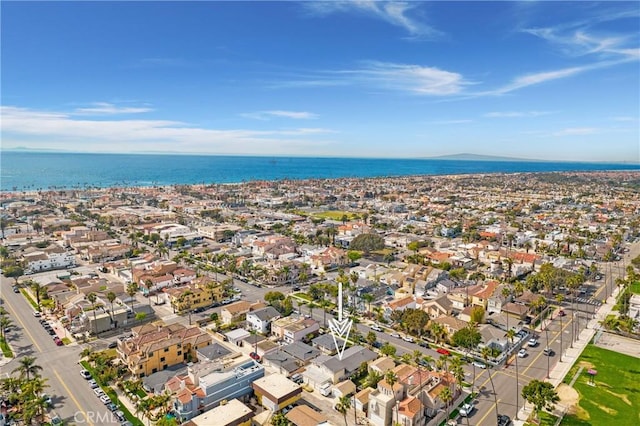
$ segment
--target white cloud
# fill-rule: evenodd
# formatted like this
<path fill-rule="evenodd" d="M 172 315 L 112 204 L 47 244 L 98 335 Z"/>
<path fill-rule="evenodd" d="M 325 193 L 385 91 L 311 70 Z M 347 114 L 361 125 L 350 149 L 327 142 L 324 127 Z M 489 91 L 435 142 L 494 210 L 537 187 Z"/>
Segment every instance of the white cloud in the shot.
<path fill-rule="evenodd" d="M 95 146 L 108 146 L 111 151 L 131 152 L 132 148 L 138 149 L 163 147 L 170 150 L 183 149 L 191 151 L 224 153 L 228 152 L 249 153 L 292 152 L 292 143 L 304 152 L 305 147 L 313 147 L 323 142 L 314 138 L 336 132 L 330 129 L 316 128 L 299 128 L 264 130 L 232 129 L 209 129 L 192 126 L 184 122 L 168 120 L 137 120 L 125 119 L 95 120 L 76 117 L 72 114 L 56 112 L 45 112 L 10 106 L 2 106 L 0 110 L 2 117 L 1 128 L 3 138 L 8 137 L 16 143 L 24 139 L 41 147 L 52 147 L 50 141 L 61 140 L 65 141 L 59 148 L 89 151 Z"/>
<path fill-rule="evenodd" d="M 404 91 L 419 95 L 427 95 L 442 96 L 459 94 L 468 83 L 461 74 L 432 67 L 427 67 L 418 65 L 400 64 L 380 62 L 368 62 L 364 68 L 347 71 L 342 71 L 357 82 L 369 84 L 383 88 Z"/>
<path fill-rule="evenodd" d="M 153 111 L 153 109 L 146 107 L 121 107 L 114 105 L 110 103 L 100 102 L 94 102 L 91 107 L 77 108 L 74 112 L 75 115 L 106 115 L 125 114 L 129 114 L 144 113 Z"/>
<path fill-rule="evenodd" d="M 553 113 L 549 111 L 504 111 L 502 112 L 491 112 L 484 114 L 484 117 L 493 118 L 510 118 L 531 117 L 536 117 L 551 114 Z"/>
<path fill-rule="evenodd" d="M 301 111 L 299 111 L 268 110 L 270 111 L 261 111 L 241 114 L 243 117 L 261 120 L 268 120 L 273 117 L 278 117 L 294 119 L 316 119 L 320 116 L 314 113 Z"/>
<path fill-rule="evenodd" d="M 385 21 L 389 24 L 403 28 L 413 36 L 436 36 L 441 34 L 441 32 L 409 16 L 409 12 L 413 9 L 419 6 L 419 3 L 388 1 L 360 0 L 350 0 L 348 1 L 327 1 L 329 2 L 318 1 L 302 2 L 305 8 L 315 14 L 322 15 L 328 15 L 334 13 L 348 13 L 352 12 L 364 14 Z"/>
<path fill-rule="evenodd" d="M 591 135 L 599 132 L 599 129 L 595 128 L 584 127 L 582 128 L 566 128 L 552 134 L 555 136 L 574 136 Z"/>

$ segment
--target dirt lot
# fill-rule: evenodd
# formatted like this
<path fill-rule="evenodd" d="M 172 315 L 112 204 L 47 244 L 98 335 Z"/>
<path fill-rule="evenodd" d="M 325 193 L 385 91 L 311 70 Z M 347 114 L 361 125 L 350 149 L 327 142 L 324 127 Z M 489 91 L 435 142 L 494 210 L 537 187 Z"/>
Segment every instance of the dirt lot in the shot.
<path fill-rule="evenodd" d="M 596 346 L 621 353 L 627 355 L 640 358 L 640 341 L 605 332 L 601 335 L 596 344 Z"/>

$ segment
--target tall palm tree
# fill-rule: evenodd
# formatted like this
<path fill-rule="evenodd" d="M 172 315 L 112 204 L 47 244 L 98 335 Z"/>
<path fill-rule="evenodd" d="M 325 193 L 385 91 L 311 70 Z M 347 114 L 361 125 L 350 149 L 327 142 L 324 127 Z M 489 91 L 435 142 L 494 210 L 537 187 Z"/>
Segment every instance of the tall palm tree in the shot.
<path fill-rule="evenodd" d="M 94 316 L 94 323 L 95 333 L 96 337 L 98 335 L 97 320 L 97 316 L 95 303 L 97 299 L 97 297 L 95 293 L 92 292 L 87 295 L 87 300 L 92 303 L 92 308 Z"/>
<path fill-rule="evenodd" d="M 5 330 L 13 324 L 13 322 L 10 318 L 5 315 L 1 315 L 0 318 L 0 336 L 3 340 L 5 337 Z"/>
<path fill-rule="evenodd" d="M 558 315 L 560 319 L 560 338 L 561 342 L 560 355 L 560 361 L 562 361 L 563 348 L 562 337 L 563 332 L 562 315 Z M 559 305 L 562 310 L 562 304 L 564 299 L 564 295 L 560 294 L 556 295 L 556 300 L 559 304 Z"/>
<path fill-rule="evenodd" d="M 40 304 L 41 300 L 40 300 L 44 287 L 37 282 L 33 280 L 29 282 L 29 285 L 33 292 L 36 298 L 37 308 L 38 311 L 42 310 L 41 309 Z"/>
<path fill-rule="evenodd" d="M 370 316 L 372 314 L 371 309 L 371 303 L 373 302 L 374 298 L 374 296 L 373 295 L 369 293 L 366 293 L 362 295 L 362 299 L 368 304 L 368 307 L 367 316 Z"/>
<path fill-rule="evenodd" d="M 516 376 L 516 420 L 518 416 L 519 404 L 519 373 L 518 358 L 519 358 L 516 354 L 515 358 Z M 513 348 L 513 344 L 516 333 L 514 330 L 510 329 L 506 332 L 507 336 L 507 337 L 510 342 Z"/>
<path fill-rule="evenodd" d="M 491 349 L 486 346 L 482 348 L 481 354 L 489 371 L 488 370 L 489 377 L 493 392 L 494 396 L 495 411 L 496 417 L 496 422 L 499 415 L 498 410 L 498 406 L 497 395 L 495 391 L 495 387 L 492 378 L 492 370 L 488 361 L 489 357 L 491 354 Z"/>
<path fill-rule="evenodd" d="M 33 374 L 34 377 L 39 377 L 39 373 L 43 368 L 35 363 L 37 358 L 29 356 L 26 356 L 19 359 L 19 366 L 14 369 L 13 372 L 18 372 L 21 378 L 25 378 L 28 382 Z"/>
<path fill-rule="evenodd" d="M 106 296 L 108 301 L 110 302 L 111 308 L 111 316 L 113 320 L 113 311 L 114 313 L 113 303 L 115 300 L 117 296 L 116 295 L 114 292 L 110 291 L 111 292 L 108 292 Z"/>
<path fill-rule="evenodd" d="M 450 412 L 449 410 L 451 401 L 453 400 L 453 394 L 450 388 L 449 387 L 445 387 L 440 393 L 439 398 L 445 403 L 446 411 L 446 419 L 448 422 Z"/>
<path fill-rule="evenodd" d="M 138 286 L 135 282 L 131 282 L 133 283 L 128 284 L 126 290 L 126 291 L 129 296 L 131 300 L 131 310 L 133 313 L 133 309 L 134 297 L 138 290 Z"/>
<path fill-rule="evenodd" d="M 351 400 L 349 396 L 345 395 L 340 397 L 338 402 L 335 407 L 337 411 L 341 413 L 344 416 L 345 426 L 348 426 L 347 421 L 347 417 L 346 419 L 347 412 L 351 406 Z"/>
<path fill-rule="evenodd" d="M 398 422 L 398 410 L 396 404 L 397 404 L 395 391 L 393 390 L 394 386 L 398 381 L 398 377 L 397 375 L 394 371 L 390 370 L 385 374 L 385 380 L 389 386 L 390 386 L 394 401 L 394 406 L 396 409 L 396 422 Z"/>

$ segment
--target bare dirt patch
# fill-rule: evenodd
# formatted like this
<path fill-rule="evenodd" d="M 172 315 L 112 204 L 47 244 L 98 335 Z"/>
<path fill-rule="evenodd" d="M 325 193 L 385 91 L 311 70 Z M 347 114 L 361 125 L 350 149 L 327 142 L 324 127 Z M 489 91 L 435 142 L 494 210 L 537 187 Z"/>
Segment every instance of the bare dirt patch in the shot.
<path fill-rule="evenodd" d="M 561 383 L 556 390 L 560 399 L 559 404 L 566 406 L 568 410 L 568 412 L 573 414 L 576 413 L 576 409 L 579 401 L 579 395 L 577 391 L 573 388 L 567 385 L 568 384 Z"/>

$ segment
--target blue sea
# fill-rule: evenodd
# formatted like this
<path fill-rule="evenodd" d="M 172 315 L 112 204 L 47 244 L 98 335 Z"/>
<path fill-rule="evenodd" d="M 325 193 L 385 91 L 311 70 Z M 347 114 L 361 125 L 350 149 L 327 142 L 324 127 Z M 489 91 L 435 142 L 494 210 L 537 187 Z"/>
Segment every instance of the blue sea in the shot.
<path fill-rule="evenodd" d="M 168 185 L 177 184 L 234 183 L 258 180 L 358 177 L 380 177 L 418 175 L 570 171 L 620 170 L 640 170 L 640 165 L 601 163 L 505 161 L 485 161 L 426 159 L 373 159 L 339 158 L 277 157 L 187 155 L 92 154 L 80 153 L 50 153 L 2 151 L 0 159 L 0 191 L 46 190 L 68 188 Z"/>

